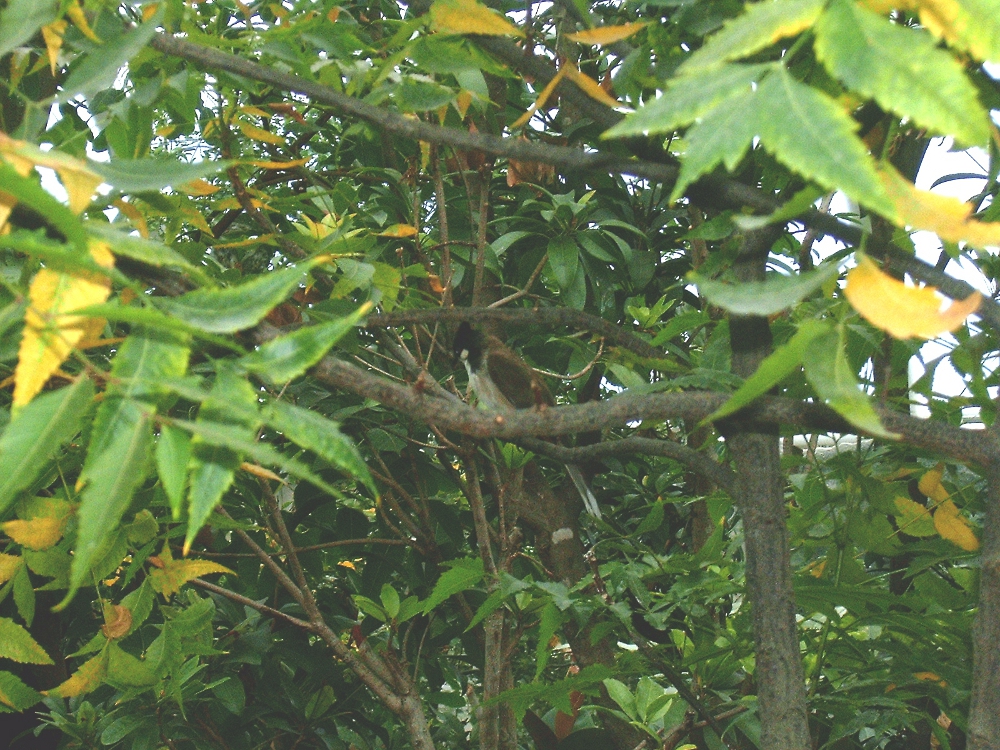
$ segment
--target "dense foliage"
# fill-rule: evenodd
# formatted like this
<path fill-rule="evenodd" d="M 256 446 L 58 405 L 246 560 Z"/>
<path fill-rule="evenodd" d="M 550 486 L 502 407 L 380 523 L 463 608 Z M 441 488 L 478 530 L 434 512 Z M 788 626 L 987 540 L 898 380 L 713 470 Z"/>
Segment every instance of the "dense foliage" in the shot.
<path fill-rule="evenodd" d="M 0 736 L 19 711 L 39 717 L 21 745 L 142 750 L 450 747 L 513 748 L 1000 748 L 1000 439 L 995 432 L 999 306 L 948 273 L 960 267 L 996 288 L 998 138 L 1000 10 L 992 0 L 701 0 L 490 2 L 471 0 L 104 3 L 100 0 L 0 0 L 0 631 Z M 501 337 L 543 375 L 557 403 L 500 415 L 478 408 L 450 343 L 461 320 Z M 951 173 L 933 185 L 965 189 L 961 200 L 914 187 L 933 138 L 967 150 L 977 170 Z M 601 504 L 601 518 L 587 514 L 561 463 L 580 465 Z M 937 264 L 918 259 L 911 234 L 931 231 Z"/>

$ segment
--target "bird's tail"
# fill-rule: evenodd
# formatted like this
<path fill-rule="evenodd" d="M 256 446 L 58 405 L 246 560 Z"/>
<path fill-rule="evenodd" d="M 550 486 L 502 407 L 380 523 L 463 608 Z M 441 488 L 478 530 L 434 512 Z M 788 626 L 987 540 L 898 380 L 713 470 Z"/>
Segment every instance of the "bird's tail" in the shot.
<path fill-rule="evenodd" d="M 578 466 L 574 464 L 566 464 L 566 469 L 568 474 L 578 491 L 584 503 L 586 510 L 592 515 L 598 519 L 603 518 L 601 513 L 597 500 L 583 476 Z"/>

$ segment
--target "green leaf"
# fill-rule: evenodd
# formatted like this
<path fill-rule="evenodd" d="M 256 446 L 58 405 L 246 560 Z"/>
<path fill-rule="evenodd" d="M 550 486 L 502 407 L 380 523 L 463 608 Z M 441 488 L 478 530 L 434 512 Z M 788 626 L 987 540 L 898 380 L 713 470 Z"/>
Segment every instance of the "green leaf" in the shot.
<path fill-rule="evenodd" d="M 421 612 L 423 604 L 417 596 L 411 596 L 403 600 L 399 608 L 396 618 L 399 623 L 405 622 Z"/>
<path fill-rule="evenodd" d="M 283 383 L 297 378 L 321 359 L 333 345 L 361 321 L 371 308 L 371 304 L 365 304 L 355 312 L 345 317 L 322 324 L 306 327 L 267 342 L 238 361 L 238 365 L 275 383 Z"/>
<path fill-rule="evenodd" d="M 389 584 L 387 583 L 382 586 L 380 594 L 380 599 L 389 619 L 395 619 L 399 612 L 400 608 L 400 598 L 398 592 Z"/>
<path fill-rule="evenodd" d="M 617 679 L 609 678 L 602 681 L 609 695 L 628 717 L 634 720 L 638 719 L 634 696 L 624 684 Z"/>
<path fill-rule="evenodd" d="M 796 305 L 823 285 L 839 275 L 839 264 L 829 263 L 807 272 L 792 275 L 772 274 L 765 281 L 734 284 L 708 279 L 692 273 L 687 278 L 697 285 L 700 293 L 713 304 L 735 314 L 765 316 L 771 315 Z"/>
<path fill-rule="evenodd" d="M 69 600 L 79 586 L 87 582 L 87 576 L 102 544 L 117 527 L 136 490 L 145 479 L 153 446 L 152 415 L 149 407 L 138 401 L 114 396 L 106 399 L 101 409 L 107 407 L 115 416 L 104 426 L 105 432 L 93 434 L 81 479 L 86 482 L 78 512 L 78 530 L 71 573 L 70 588 L 65 601 Z"/>
<path fill-rule="evenodd" d="M 708 423 L 724 418 L 748 405 L 755 399 L 764 394 L 791 374 L 802 362 L 809 344 L 818 336 L 831 331 L 831 325 L 825 321 L 807 320 L 802 323 L 794 336 L 787 342 L 779 347 L 761 362 L 758 368 L 730 398 L 727 402 L 712 414 L 705 418 L 704 422 Z"/>
<path fill-rule="evenodd" d="M 52 665 L 53 661 L 37 642 L 31 637 L 28 631 L 9 618 L 0 617 L 0 658 L 9 659 L 18 663 L 48 665 Z"/>
<path fill-rule="evenodd" d="M 242 459 L 240 451 L 223 442 L 206 440 L 205 434 L 195 431 L 191 446 L 191 460 L 188 523 L 184 546 L 185 552 L 232 482 Z M 257 391 L 243 378 L 227 368 L 219 372 L 208 396 L 199 409 L 196 426 L 230 426 L 229 432 L 252 445 L 259 422 L 257 411 Z M 174 426 L 187 427 L 178 421 Z"/>
<path fill-rule="evenodd" d="M 303 448 L 312 451 L 326 461 L 359 480 L 377 496 L 377 489 L 368 469 L 352 441 L 341 433 L 336 422 L 330 420 L 315 412 L 280 401 L 271 403 L 264 411 L 263 418 L 269 426 L 282 433 L 290 440 Z"/>
<path fill-rule="evenodd" d="M 549 239 L 547 251 L 549 268 L 560 289 L 565 290 L 570 287 L 576 276 L 579 266 L 579 247 L 573 238 L 563 235 Z"/>
<path fill-rule="evenodd" d="M 17 411 L 0 438 L 0 514 L 2 514 L 19 493 L 35 481 L 59 449 L 79 431 L 82 417 L 94 397 L 93 382 L 83 376 L 70 386 L 42 394 Z"/>
<path fill-rule="evenodd" d="M 433 609 L 453 595 L 472 588 L 481 581 L 484 575 L 484 568 L 482 559 L 477 557 L 454 560 L 444 564 L 452 565 L 451 569 L 443 573 L 437 581 L 431 594 L 425 602 L 423 610 L 425 615 L 430 613 Z"/>
<path fill-rule="evenodd" d="M 158 191 L 168 187 L 176 187 L 195 180 L 218 173 L 230 166 L 231 162 L 220 160 L 206 160 L 191 163 L 172 158 L 155 157 L 144 159 L 114 159 L 108 162 L 88 162 L 88 166 L 108 183 L 122 192 L 133 193 L 148 191 Z"/>
<path fill-rule="evenodd" d="M 384 608 L 369 598 L 362 595 L 353 595 L 352 599 L 355 605 L 361 612 L 382 622 L 386 622 L 390 619 Z"/>
<path fill-rule="evenodd" d="M 30 629 L 35 612 L 35 595 L 27 568 L 22 565 L 13 579 L 13 590 L 15 605 L 19 615 Z"/>
<path fill-rule="evenodd" d="M 677 72 L 682 75 L 689 75 L 698 71 L 751 55 L 768 47 L 783 38 L 797 34 L 813 25 L 823 9 L 824 0 L 766 0 L 745 5 L 746 10 L 743 14 L 729 21 L 684 63 Z"/>
<path fill-rule="evenodd" d="M 178 268 L 190 273 L 202 274 L 201 270 L 187 261 L 184 257 L 163 243 L 127 234 L 109 225 L 94 222 L 84 225 L 87 233 L 108 243 L 115 255 L 124 256 L 150 266 Z"/>
<path fill-rule="evenodd" d="M 59 11 L 59 2 L 55 0 L 10 0 L 0 13 L 0 58 L 4 57 L 14 49 L 25 44 L 44 26 L 57 19 Z"/>
<path fill-rule="evenodd" d="M 36 691 L 27 685 L 18 677 L 10 672 L 0 671 L 0 703 L 17 711 L 24 711 L 42 700 L 42 696 Z M 4 23 L 0 19 L 0 24 Z"/>
<path fill-rule="evenodd" d="M 157 472 L 169 501 L 174 522 L 179 520 L 183 501 L 183 495 L 187 477 L 187 471 L 191 453 L 191 440 L 189 434 L 172 426 L 164 424 L 161 428 L 156 447 L 155 456 Z"/>
<path fill-rule="evenodd" d="M 126 710 L 121 716 L 119 716 L 106 726 L 100 737 L 101 744 L 107 746 L 114 745 L 141 727 L 147 720 L 145 715 L 132 713 Z M 109 663 L 109 679 L 115 679 L 111 674 L 111 666 Z"/>
<path fill-rule="evenodd" d="M 411 112 L 435 110 L 450 103 L 456 95 L 452 90 L 433 81 L 422 77 L 408 76 L 401 81 L 395 90 L 395 99 L 401 110 Z"/>
<path fill-rule="evenodd" d="M 726 101 L 737 95 L 751 91 L 753 84 L 773 67 L 769 65 L 748 65 L 733 64 L 698 72 L 694 75 L 680 77 L 671 81 L 665 93 L 658 98 L 648 102 L 602 135 L 604 139 L 670 133 L 702 117 L 717 106 L 727 106 Z"/>
<path fill-rule="evenodd" d="M 817 90 L 796 80 L 783 68 L 778 68 L 761 81 L 754 98 L 756 107 L 763 116 L 758 119 L 761 142 L 786 167 L 830 189 L 839 189 L 855 200 L 891 219 L 895 218 L 896 210 L 877 177 L 874 162 L 863 143 L 854 133 L 858 124 L 831 98 Z"/>
<path fill-rule="evenodd" d="M 114 38 L 108 39 L 78 62 L 74 64 L 70 73 L 62 85 L 62 90 L 59 95 L 59 101 L 66 102 L 81 94 L 89 95 L 111 87 L 114 83 L 121 67 L 145 48 L 162 21 L 164 11 L 162 6 L 149 20 Z"/>
<path fill-rule="evenodd" d="M 815 49 L 817 56 L 832 73 L 851 89 L 874 99 L 882 106 L 940 135 L 953 135 L 966 146 L 983 145 L 989 138 L 989 118 L 961 64 L 948 52 L 937 48 L 937 43 L 927 32 L 895 23 L 849 0 L 833 0 L 816 25 Z"/>
<path fill-rule="evenodd" d="M 318 262 L 314 259 L 279 271 L 265 273 L 239 285 L 220 290 L 199 289 L 174 299 L 158 300 L 158 306 L 165 312 L 178 318 L 184 322 L 211 333 L 233 333 L 256 325 L 272 309 L 283 301 L 300 284 L 308 270 Z"/>
<path fill-rule="evenodd" d="M 34 179 L 22 176 L 4 160 L 0 158 L 0 178 L 4 191 L 45 217 L 46 222 L 63 234 L 70 243 L 82 254 L 87 246 L 87 238 L 81 222 L 70 209 L 51 195 Z"/>
<path fill-rule="evenodd" d="M 855 427 L 877 437 L 895 439 L 899 436 L 887 431 L 882 425 L 867 394 L 862 391 L 856 375 L 849 363 L 845 351 L 845 330 L 842 325 L 837 328 L 816 336 L 809 344 L 804 354 L 804 367 L 806 376 L 820 398 Z"/>
<path fill-rule="evenodd" d="M 562 620 L 561 613 L 552 601 L 549 601 L 543 609 L 540 617 L 538 639 L 535 658 L 536 666 L 534 678 L 536 681 L 547 666 L 551 653 L 550 642 Z"/>
<path fill-rule="evenodd" d="M 685 137 L 686 151 L 677 180 L 670 198 L 671 202 L 682 197 L 687 187 L 722 162 L 729 171 L 733 171 L 743 158 L 759 130 L 757 119 L 761 112 L 754 102 L 756 91 L 745 91 L 735 95 L 708 113 L 697 123 L 691 127 Z"/>

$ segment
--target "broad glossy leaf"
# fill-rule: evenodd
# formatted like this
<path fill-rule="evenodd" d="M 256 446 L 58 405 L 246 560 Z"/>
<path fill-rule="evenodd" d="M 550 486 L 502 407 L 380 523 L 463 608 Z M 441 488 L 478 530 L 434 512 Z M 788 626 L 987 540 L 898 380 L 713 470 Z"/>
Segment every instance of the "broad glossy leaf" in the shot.
<path fill-rule="evenodd" d="M 824 4 L 823 0 L 766 0 L 746 5 L 743 14 L 727 22 L 721 30 L 716 33 L 681 66 L 679 73 L 683 75 L 751 55 L 768 47 L 781 39 L 796 35 L 810 27 L 820 15 Z"/>
<path fill-rule="evenodd" d="M 633 719 L 638 718 L 634 696 L 624 683 L 612 678 L 607 678 L 603 682 L 608 694 L 627 716 Z"/>
<path fill-rule="evenodd" d="M 465 35 L 504 36 L 510 35 L 523 37 L 525 33 L 504 18 L 476 0 L 435 0 L 429 11 L 431 26 L 433 30 L 443 34 L 461 34 Z"/>
<path fill-rule="evenodd" d="M 28 664 L 51 665 L 53 661 L 44 650 L 21 625 L 8 618 L 0 618 L 0 658 L 9 659 L 17 663 Z"/>
<path fill-rule="evenodd" d="M 251 327 L 261 321 L 268 312 L 283 301 L 300 284 L 309 268 L 317 264 L 315 260 L 277 271 L 265 273 L 239 285 L 219 290 L 199 289 L 176 298 L 159 301 L 158 306 L 165 312 L 178 318 L 182 321 L 210 333 L 231 333 Z"/>
<path fill-rule="evenodd" d="M 845 328 L 841 326 L 836 329 L 821 334 L 812 339 L 804 354 L 804 366 L 806 377 L 821 399 L 855 427 L 874 436 L 892 439 L 899 437 L 883 428 L 869 398 L 860 388 L 856 373 L 852 370 L 845 353 Z"/>
<path fill-rule="evenodd" d="M 561 289 L 565 290 L 570 287 L 579 269 L 579 247 L 573 238 L 564 235 L 560 235 L 549 240 L 548 247 L 548 264 L 554 278 Z"/>
<path fill-rule="evenodd" d="M 435 585 L 431 594 L 425 602 L 423 610 L 425 615 L 430 613 L 435 608 L 453 595 L 467 590 L 478 584 L 484 576 L 484 566 L 481 558 L 467 558 L 452 561 L 448 564 L 453 566 L 441 575 Z"/>
<path fill-rule="evenodd" d="M 59 2 L 55 0 L 10 0 L 0 12 L 0 57 L 4 57 L 14 49 L 26 43 L 45 25 L 55 20 L 59 11 Z"/>
<path fill-rule="evenodd" d="M 779 67 L 761 81 L 755 97 L 755 105 L 770 116 L 759 118 L 761 143 L 781 162 L 790 169 L 830 189 L 843 190 L 848 196 L 894 221 L 898 215 L 876 173 L 874 162 L 863 143 L 855 134 L 857 123 L 832 99 L 818 90 L 796 80 L 783 68 Z"/>
<path fill-rule="evenodd" d="M 107 40 L 98 48 L 86 55 L 81 61 L 74 65 L 71 72 L 63 83 L 59 98 L 63 102 L 69 101 L 80 94 L 92 94 L 113 85 L 121 67 L 145 48 L 162 20 L 163 12 L 162 7 L 153 17 L 118 36 Z"/>
<path fill-rule="evenodd" d="M 851 89 L 874 99 L 884 108 L 911 120 L 920 126 L 942 135 L 952 135 L 968 146 L 984 144 L 989 137 L 989 119 L 986 111 L 979 102 L 975 88 L 965 74 L 960 63 L 950 54 L 937 48 L 935 41 L 927 32 L 894 23 L 848 0 L 833 0 L 816 26 L 815 50 L 819 58 L 831 72 Z"/>
<path fill-rule="evenodd" d="M 783 380 L 801 365 L 807 348 L 815 337 L 831 330 L 830 324 L 824 321 L 814 320 L 805 320 L 792 338 L 773 352 L 761 362 L 758 368 L 730 398 L 725 404 L 703 421 L 710 422 L 721 419 L 750 404 L 753 400 L 766 393 Z"/>
<path fill-rule="evenodd" d="M 305 327 L 262 344 L 258 349 L 239 360 L 238 364 L 247 370 L 261 376 L 274 383 L 283 383 L 298 377 L 315 364 L 348 332 L 361 321 L 371 308 L 371 304 L 367 303 L 354 313 L 326 323 Z"/>
<path fill-rule="evenodd" d="M 301 447 L 314 452 L 323 459 L 361 481 L 377 496 L 377 489 L 365 463 L 353 442 L 340 432 L 338 424 L 315 412 L 280 401 L 275 401 L 264 412 L 264 419 L 269 426 L 282 433 L 287 438 Z"/>
<path fill-rule="evenodd" d="M 698 286 L 700 292 L 713 304 L 735 314 L 767 316 L 796 305 L 825 284 L 839 275 L 839 266 L 835 263 L 828 263 L 814 270 L 792 275 L 772 274 L 764 281 L 735 284 L 708 279 L 692 273 L 687 278 Z"/>
<path fill-rule="evenodd" d="M 751 91 L 753 84 L 772 68 L 767 65 L 752 65 L 730 64 L 673 79 L 666 90 L 659 98 L 649 101 L 620 123 L 607 131 L 602 137 L 611 138 L 670 133 L 704 116 L 717 106 L 727 106 L 727 101 L 737 95 Z"/>
<path fill-rule="evenodd" d="M 139 401 L 118 397 L 110 397 L 101 405 L 114 409 L 114 419 L 107 426 L 108 433 L 92 438 L 82 478 L 86 483 L 82 494 L 78 517 L 78 529 L 71 574 L 71 589 L 67 596 L 67 601 L 78 586 L 88 583 L 91 565 L 97 561 L 97 553 L 110 533 L 117 528 L 121 518 L 130 504 L 135 491 L 145 479 L 153 447 L 151 408 Z"/>
<path fill-rule="evenodd" d="M 962 301 L 955 300 L 944 311 L 940 310 L 944 299 L 938 295 L 934 287 L 913 287 L 893 278 L 879 269 L 875 263 L 866 256 L 860 254 L 857 266 L 848 273 L 844 292 L 853 307 L 871 324 L 897 338 L 903 339 L 913 337 L 931 339 L 959 328 L 971 314 L 977 310 L 981 302 L 981 296 L 977 291 Z"/>
<path fill-rule="evenodd" d="M 82 376 L 74 384 L 39 396 L 16 414 L 0 438 L 0 515 L 8 507 L 20 491 L 30 486 L 41 473 L 58 450 L 79 431 L 83 415 L 89 407 L 94 395 L 93 382 Z"/>

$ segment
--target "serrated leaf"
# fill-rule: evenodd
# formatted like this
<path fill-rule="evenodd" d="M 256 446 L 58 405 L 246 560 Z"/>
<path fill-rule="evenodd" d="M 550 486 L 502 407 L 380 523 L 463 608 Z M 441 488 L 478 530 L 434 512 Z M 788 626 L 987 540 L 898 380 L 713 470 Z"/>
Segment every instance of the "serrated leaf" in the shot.
<path fill-rule="evenodd" d="M 0 438 L 0 514 L 7 508 L 19 492 L 32 484 L 58 450 L 78 432 L 83 415 L 94 397 L 93 383 L 87 378 L 83 377 L 70 386 L 39 396 L 15 415 Z"/>
<path fill-rule="evenodd" d="M 167 598 L 180 591 L 181 586 L 193 579 L 210 573 L 222 573 L 235 574 L 232 570 L 220 564 L 207 560 L 192 559 L 178 560 L 173 559 L 167 544 L 159 557 L 164 567 L 155 567 L 150 570 L 149 576 L 152 589 Z"/>
<path fill-rule="evenodd" d="M 4 202 L 0 206 L 0 229 L 4 226 L 10 211 L 10 206 L 15 202 L 21 202 L 29 206 L 46 218 L 47 223 L 59 230 L 78 251 L 83 252 L 87 246 L 87 236 L 79 219 L 64 205 L 53 197 L 35 180 L 25 176 L 31 168 L 31 164 L 20 158 L 15 157 L 14 164 L 23 164 L 28 168 L 22 174 L 4 158 L 4 152 L 19 151 L 21 142 L 8 138 L 0 131 L 0 184 L 3 184 Z"/>
<path fill-rule="evenodd" d="M 945 39 L 949 44 L 968 51 L 981 61 L 1000 62 L 1000 15 L 997 14 L 995 4 L 989 0 L 920 0 L 916 3 L 921 23 L 935 36 Z"/>
<path fill-rule="evenodd" d="M 25 628 L 8 618 L 0 617 L 0 658 L 6 658 L 18 663 L 46 665 L 52 665 L 53 661 L 44 650 L 31 636 Z"/>
<path fill-rule="evenodd" d="M 801 365 L 807 348 L 815 337 L 831 330 L 829 324 L 824 321 L 806 320 L 800 325 L 799 329 L 791 339 L 776 349 L 761 362 L 757 369 L 731 397 L 726 403 L 703 421 L 707 423 L 716 421 L 732 414 L 767 392 L 787 377 Z"/>
<path fill-rule="evenodd" d="M 177 268 L 190 273 L 202 274 L 200 270 L 181 255 L 163 243 L 128 234 L 108 225 L 94 223 L 86 225 L 87 233 L 107 243 L 114 254 L 124 256 L 150 266 Z"/>
<path fill-rule="evenodd" d="M 61 517 L 57 516 L 39 517 L 26 520 L 13 520 L 0 524 L 0 529 L 16 543 L 33 550 L 42 551 L 54 546 L 62 537 L 65 524 L 68 519 L 68 514 Z"/>
<path fill-rule="evenodd" d="M 866 147 L 855 134 L 858 125 L 830 98 L 816 89 L 796 80 L 782 67 L 778 67 L 761 81 L 755 99 L 756 106 L 773 116 L 759 118 L 760 136 L 762 145 L 788 168 L 830 189 L 839 189 L 858 202 L 892 220 L 897 218 L 896 211 L 875 171 L 874 160 L 868 155 Z"/>
<path fill-rule="evenodd" d="M 43 696 L 27 685 L 18 677 L 10 672 L 2 671 L 0 675 L 0 703 L 16 711 L 24 711 L 39 702 Z"/>
<path fill-rule="evenodd" d="M 23 557 L 4 553 L 0 553 L 0 586 L 13 578 L 24 564 Z"/>
<path fill-rule="evenodd" d="M 165 424 L 161 428 L 155 451 L 155 457 L 157 472 L 171 507 L 172 517 L 175 521 L 179 520 L 182 507 L 191 453 L 191 438 L 187 432 Z"/>
<path fill-rule="evenodd" d="M 731 98 L 751 91 L 753 86 L 772 67 L 767 65 L 753 65 L 729 64 L 671 80 L 666 91 L 658 98 L 647 102 L 617 125 L 605 132 L 601 138 L 613 138 L 663 134 L 672 132 L 704 116 L 717 106 L 727 106 L 726 102 Z"/>
<path fill-rule="evenodd" d="M 598 27 L 566 35 L 567 40 L 583 44 L 605 46 L 627 39 L 650 24 L 650 22 L 631 22 L 620 25 Z"/>
<path fill-rule="evenodd" d="M 551 653 L 550 643 L 562 619 L 560 612 L 553 602 L 549 601 L 543 609 L 539 621 L 538 641 L 536 647 L 535 659 L 536 663 L 536 671 L 533 679 L 537 680 L 547 666 Z"/>
<path fill-rule="evenodd" d="M 435 0 L 429 11 L 431 29 L 443 34 L 481 35 L 486 36 L 512 36 L 525 37 L 524 33 L 505 18 L 475 0 Z"/>
<path fill-rule="evenodd" d="M 238 365 L 275 383 L 283 383 L 297 378 L 318 362 L 344 335 L 361 322 L 371 308 L 371 303 L 366 303 L 354 313 L 333 321 L 303 328 L 267 342 L 238 361 Z"/>
<path fill-rule="evenodd" d="M 844 293 L 851 305 L 871 324 L 899 339 L 915 337 L 931 339 L 959 328 L 971 314 L 977 310 L 981 302 L 981 296 L 977 291 L 962 301 L 953 301 L 945 310 L 941 310 L 943 300 L 934 287 L 918 287 L 908 286 L 881 271 L 867 256 L 859 255 L 857 266 L 848 273 Z"/>
<path fill-rule="evenodd" d="M 4 57 L 14 49 L 26 43 L 38 32 L 41 27 L 55 20 L 59 12 L 59 3 L 55 0 L 10 0 L 0 12 L 0 57 Z"/>
<path fill-rule="evenodd" d="M 19 615 L 25 623 L 27 627 L 31 627 L 35 611 L 35 592 L 30 579 L 27 568 L 22 568 L 15 577 L 13 583 L 13 590 L 15 605 Z"/>
<path fill-rule="evenodd" d="M 883 427 L 868 396 L 861 391 L 856 374 L 852 369 L 845 354 L 845 329 L 841 326 L 836 329 L 821 334 L 812 339 L 805 351 L 803 361 L 806 377 L 821 399 L 854 426 L 874 436 L 892 439 L 899 437 Z"/>
<path fill-rule="evenodd" d="M 897 496 L 893 501 L 897 511 L 894 515 L 897 526 L 901 532 L 913 537 L 924 537 L 933 536 L 937 533 L 931 513 L 929 509 L 907 497 Z"/>
<path fill-rule="evenodd" d="M 275 307 L 286 299 L 305 277 L 306 272 L 320 261 L 315 259 L 282 270 L 263 274 L 239 285 L 220 290 L 201 289 L 187 293 L 177 298 L 158 301 L 158 306 L 164 311 L 197 328 L 212 333 L 233 333 L 256 325 Z"/>
<path fill-rule="evenodd" d="M 40 392 L 49 378 L 65 360 L 76 345 L 86 338 L 91 338 L 96 325 L 103 329 L 104 321 L 72 313 L 80 308 L 104 302 L 110 294 L 111 281 L 105 274 L 83 272 L 70 273 L 44 268 L 36 273 L 29 290 L 30 303 L 25 312 L 25 325 L 18 353 L 13 401 L 15 408 L 25 405 Z M 106 244 L 96 241 L 91 243 L 90 255 L 97 264 L 105 268 L 113 267 L 114 259 Z"/>
<path fill-rule="evenodd" d="M 781 39 L 796 35 L 812 26 L 823 10 L 824 0 L 765 0 L 761 2 L 747 4 L 744 14 L 730 20 L 683 64 L 678 72 L 683 75 L 749 56 L 770 46 Z"/>
<path fill-rule="evenodd" d="M 935 528 L 942 538 L 952 542 L 966 551 L 970 552 L 979 549 L 979 541 L 967 520 L 961 515 L 959 510 L 952 500 L 946 500 L 938 505 L 934 512 L 933 520 Z"/>
<path fill-rule="evenodd" d="M 72 68 L 70 73 L 62 84 L 59 100 L 64 103 L 81 94 L 90 94 L 111 87 L 114 83 L 120 68 L 145 48 L 162 21 L 164 11 L 162 5 L 152 18 L 132 28 L 119 36 L 109 39 Z"/>
<path fill-rule="evenodd" d="M 765 281 L 734 284 L 708 279 L 693 273 L 688 275 L 688 280 L 697 284 L 700 293 L 712 303 L 734 314 L 768 316 L 795 305 L 839 275 L 839 266 L 835 263 L 823 265 L 812 271 L 791 275 L 771 274 Z"/>
<path fill-rule="evenodd" d="M 944 468 L 943 463 L 939 463 L 933 468 L 924 473 L 920 478 L 918 482 L 918 490 L 926 496 L 936 503 L 942 503 L 950 498 L 950 494 L 942 483 Z"/>
<path fill-rule="evenodd" d="M 431 594 L 425 602 L 423 610 L 424 614 L 428 614 L 435 608 L 453 595 L 467 590 L 478 584 L 484 576 L 484 566 L 481 558 L 465 558 L 451 561 L 452 568 L 442 574 L 436 583 Z"/>
<path fill-rule="evenodd" d="M 77 697 L 92 691 L 101 685 L 105 676 L 107 667 L 107 651 L 103 651 L 83 664 L 65 681 L 55 688 L 43 692 L 50 697 L 65 698 Z"/>
<path fill-rule="evenodd" d="M 207 441 L 204 436 L 196 432 L 191 447 L 190 486 L 188 509 L 188 524 L 184 545 L 185 554 L 199 531 L 230 485 L 242 460 L 241 453 L 228 446 Z M 218 374 L 209 395 L 200 407 L 196 424 L 203 426 L 214 424 L 229 427 L 233 433 L 252 443 L 259 421 L 257 410 L 257 392 L 246 380 L 228 369 L 223 369 Z"/>
<path fill-rule="evenodd" d="M 972 204 L 954 198 L 918 189 L 890 166 L 886 165 L 878 173 L 887 193 L 896 206 L 900 223 L 914 228 L 935 232 L 941 239 L 950 242 L 966 242 L 977 248 L 1000 245 L 1000 222 L 982 222 L 972 219 Z"/>
<path fill-rule="evenodd" d="M 200 162 L 190 163 L 174 158 L 157 157 L 144 159 L 113 159 L 108 162 L 90 162 L 89 166 L 102 177 L 104 181 L 122 192 L 131 193 L 161 190 L 165 188 L 179 186 L 197 179 L 215 174 L 227 168 L 232 163 L 224 160 L 205 160 Z"/>
<path fill-rule="evenodd" d="M 65 601 L 68 601 L 78 587 L 87 582 L 92 564 L 98 562 L 96 555 L 111 532 L 115 530 L 128 507 L 136 490 L 145 479 L 153 446 L 151 409 L 143 403 L 130 399 L 110 398 L 101 407 L 110 406 L 114 411 L 114 419 L 108 426 L 109 434 L 92 439 L 82 477 L 85 484 L 78 513 L 78 528 L 71 575 L 71 586 Z"/>
<path fill-rule="evenodd" d="M 367 466 L 351 440 L 340 432 L 338 424 L 313 411 L 305 409 L 283 402 L 278 401 L 272 403 L 264 412 L 264 418 L 267 424 L 301 447 L 314 452 L 323 459 L 361 481 L 377 496 L 378 492 Z"/>
<path fill-rule="evenodd" d="M 961 65 L 952 55 L 938 48 L 932 37 L 924 31 L 894 23 L 848 0 L 833 0 L 816 25 L 815 50 L 820 61 L 849 88 L 875 100 L 882 106 L 940 135 L 953 135 L 966 146 L 983 145 L 989 139 L 989 119 Z"/>

